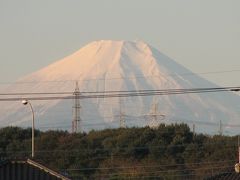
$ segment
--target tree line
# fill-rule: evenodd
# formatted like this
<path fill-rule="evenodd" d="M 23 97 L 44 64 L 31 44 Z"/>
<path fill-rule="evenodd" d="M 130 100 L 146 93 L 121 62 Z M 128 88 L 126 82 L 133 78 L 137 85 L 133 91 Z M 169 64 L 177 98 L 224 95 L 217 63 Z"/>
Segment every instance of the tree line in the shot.
<path fill-rule="evenodd" d="M 223 136 L 219 135 L 211 136 L 203 134 L 194 134 L 186 124 L 160 124 L 157 128 L 143 127 L 122 128 L 116 129 L 95 130 L 85 133 L 76 133 L 72 134 L 67 131 L 58 130 L 54 131 L 53 130 L 45 131 L 35 130 L 35 160 L 74 179 L 115 179 L 113 180 L 129 179 L 201 179 L 215 175 L 224 172 L 234 170 L 234 166 L 238 159 L 237 136 Z M 29 158 L 31 154 L 31 128 L 10 127 L 0 128 L 0 157 L 2 160 L 7 159 L 22 159 Z"/>

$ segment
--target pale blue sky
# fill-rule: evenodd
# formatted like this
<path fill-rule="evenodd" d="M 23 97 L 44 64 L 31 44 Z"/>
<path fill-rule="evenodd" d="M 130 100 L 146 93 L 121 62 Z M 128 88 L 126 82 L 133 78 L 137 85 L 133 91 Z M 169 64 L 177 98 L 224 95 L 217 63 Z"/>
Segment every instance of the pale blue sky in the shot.
<path fill-rule="evenodd" d="M 91 41 L 103 39 L 128 40 L 134 40 L 139 39 L 147 42 L 189 69 L 196 73 L 217 71 L 240 70 L 240 0 L 19 0 L 0 0 L 0 82 L 12 82 L 24 75 L 28 74 L 37 70 L 72 53 Z M 206 74 L 203 76 L 220 85 L 240 85 L 240 71 L 228 73 Z"/>

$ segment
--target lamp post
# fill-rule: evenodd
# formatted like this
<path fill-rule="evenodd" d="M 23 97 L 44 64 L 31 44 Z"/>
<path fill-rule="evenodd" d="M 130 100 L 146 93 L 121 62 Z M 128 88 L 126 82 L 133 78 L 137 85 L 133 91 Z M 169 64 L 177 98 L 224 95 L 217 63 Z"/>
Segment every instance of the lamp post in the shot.
<path fill-rule="evenodd" d="M 25 100 L 22 101 L 22 104 L 25 105 L 29 104 L 32 114 L 32 157 L 33 159 L 35 154 L 34 151 L 34 128 L 35 130 L 34 126 L 35 122 L 34 124 L 34 113 L 32 105 L 29 101 L 25 99 Z"/>
<path fill-rule="evenodd" d="M 235 171 L 236 173 L 240 173 L 240 135 L 238 135 L 238 163 L 236 163 L 235 167 Z M 240 91 L 240 88 L 235 88 L 237 89 L 231 89 L 231 91 L 238 92 Z"/>

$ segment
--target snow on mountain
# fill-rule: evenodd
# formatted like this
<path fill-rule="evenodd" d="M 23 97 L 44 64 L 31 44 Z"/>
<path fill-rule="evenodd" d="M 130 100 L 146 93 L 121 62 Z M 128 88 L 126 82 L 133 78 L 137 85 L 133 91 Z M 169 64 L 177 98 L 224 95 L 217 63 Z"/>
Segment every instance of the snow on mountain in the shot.
<path fill-rule="evenodd" d="M 117 91 L 126 90 L 153 90 L 194 88 L 217 87 L 217 86 L 194 74 L 157 50 L 144 42 L 114 41 L 93 41 L 73 54 L 42 69 L 18 80 L 15 84 L 7 88 L 4 92 L 73 92 L 75 88 L 75 81 L 78 81 L 81 92 Z M 192 94 L 146 97 L 111 98 L 99 99 L 87 99 L 81 100 L 81 112 L 82 124 L 85 131 L 94 128 L 119 127 L 119 123 L 120 115 L 124 116 L 127 126 L 141 126 L 151 124 L 153 107 L 157 108 L 156 114 L 164 114 L 165 119 L 157 122 L 189 122 L 194 121 L 199 131 L 204 130 L 209 133 L 216 132 L 218 127 L 216 125 L 221 120 L 224 125 L 238 124 L 239 110 L 239 96 L 229 92 L 217 93 Z M 36 101 L 32 102 L 36 113 L 37 125 L 38 127 L 67 129 L 71 128 L 73 100 Z M 2 109 L 0 111 L 1 116 L 0 121 L 0 125 L 4 126 L 9 125 L 15 125 L 30 126 L 30 113 L 28 109 L 22 106 L 20 102 L 1 102 Z M 233 126 L 228 130 L 225 126 L 225 130 L 232 132 L 236 130 Z M 30 96 L 22 95 L 22 99 Z"/>

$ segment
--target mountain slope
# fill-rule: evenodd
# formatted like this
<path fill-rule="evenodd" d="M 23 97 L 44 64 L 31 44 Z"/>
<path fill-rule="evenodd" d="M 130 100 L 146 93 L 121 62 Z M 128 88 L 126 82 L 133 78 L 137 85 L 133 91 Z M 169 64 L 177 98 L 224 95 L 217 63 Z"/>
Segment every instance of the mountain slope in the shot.
<path fill-rule="evenodd" d="M 78 81 L 81 92 L 87 92 L 133 90 L 177 89 L 194 88 L 217 87 L 217 86 L 194 74 L 157 50 L 144 42 L 114 41 L 97 41 L 89 44 L 73 54 L 38 71 L 20 79 L 16 84 L 5 90 L 8 92 L 14 91 L 21 92 L 73 92 L 75 88 L 75 81 Z M 140 126 L 162 122 L 160 116 L 156 118 L 157 122 L 153 119 L 153 114 L 164 114 L 165 117 L 164 122 L 195 121 L 204 124 L 211 122 L 217 124 L 220 120 L 225 124 L 237 124 L 237 119 L 239 116 L 239 96 L 225 92 L 225 93 L 191 94 L 165 96 L 149 97 L 114 98 L 104 99 L 87 99 L 81 100 L 81 116 L 84 129 L 87 130 L 94 128 L 115 127 L 119 126 L 120 115 L 125 117 L 126 124 L 129 126 Z M 41 127 L 44 126 L 47 128 L 57 127 L 70 130 L 71 124 L 73 100 L 56 100 L 54 101 L 36 101 L 32 102 L 38 118 L 37 126 Z M 14 103 L 8 103 L 0 113 L 2 114 L 0 121 L 2 125 L 12 124 L 29 125 L 29 112 L 17 102 Z M 208 126 L 207 131 L 206 127 L 200 127 L 208 132 L 217 127 L 212 127 Z M 156 108 L 156 112 L 152 111 Z"/>

